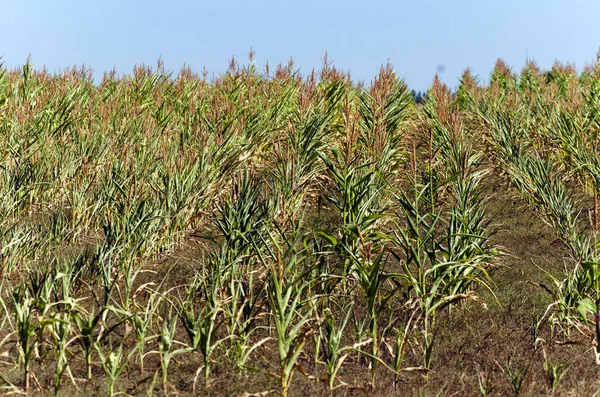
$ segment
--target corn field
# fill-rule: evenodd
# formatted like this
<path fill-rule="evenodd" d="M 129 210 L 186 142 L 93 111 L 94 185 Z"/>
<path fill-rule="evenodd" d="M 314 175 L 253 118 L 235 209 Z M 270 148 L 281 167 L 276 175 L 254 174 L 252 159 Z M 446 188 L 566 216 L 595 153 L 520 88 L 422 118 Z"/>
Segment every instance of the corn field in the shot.
<path fill-rule="evenodd" d="M 518 75 L 500 60 L 484 86 L 467 69 L 454 92 L 435 78 L 423 104 L 416 104 L 408 87 L 387 64 L 369 84 L 358 83 L 326 61 L 321 70 L 303 77 L 291 63 L 259 72 L 251 56 L 248 67 L 232 61 L 228 70 L 212 80 L 184 68 L 177 74 L 141 65 L 125 76 L 108 73 L 98 82 L 84 66 L 53 75 L 28 63 L 17 69 L 0 68 L 0 388 L 5 394 L 148 395 L 474 395 L 589 394 L 600 387 L 600 260 L 598 198 L 600 187 L 600 67 L 589 66 L 582 72 L 558 63 L 548 72 L 530 62 Z M 532 245 L 519 250 L 517 232 L 548 243 L 544 256 L 527 257 Z M 522 213 L 504 216 L 501 199 L 529 214 L 532 225 L 519 224 Z"/>

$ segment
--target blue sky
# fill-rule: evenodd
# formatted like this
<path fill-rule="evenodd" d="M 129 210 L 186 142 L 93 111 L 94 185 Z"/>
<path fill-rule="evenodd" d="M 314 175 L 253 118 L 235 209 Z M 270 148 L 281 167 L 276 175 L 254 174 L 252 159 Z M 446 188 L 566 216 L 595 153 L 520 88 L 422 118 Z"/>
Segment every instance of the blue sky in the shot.
<path fill-rule="evenodd" d="M 326 50 L 337 67 L 349 71 L 355 79 L 369 81 L 376 75 L 379 66 L 390 60 L 399 75 L 405 78 L 411 88 L 422 91 L 429 86 L 439 65 L 444 65 L 443 80 L 454 88 L 464 68 L 469 67 L 485 81 L 497 59 L 502 58 L 517 72 L 523 67 L 527 55 L 544 68 L 550 68 L 556 59 L 574 64 L 580 69 L 595 59 L 600 43 L 600 2 L 596 0 L 480 0 L 346 1 L 308 0 L 299 2 L 262 0 L 246 1 L 171 1 L 138 0 L 74 1 L 22 0 L 5 2 L 0 23 L 0 53 L 6 66 L 12 67 L 22 65 L 30 53 L 35 67 L 46 65 L 50 72 L 85 63 L 98 74 L 115 68 L 120 72 L 130 72 L 135 64 L 144 63 L 154 66 L 160 55 L 168 70 L 178 70 L 185 63 L 200 72 L 205 67 L 212 73 L 224 72 L 232 55 L 245 64 L 250 46 L 256 53 L 256 64 L 261 70 L 267 60 L 273 66 L 294 57 L 296 67 L 306 74 L 313 68 L 319 68 Z"/>

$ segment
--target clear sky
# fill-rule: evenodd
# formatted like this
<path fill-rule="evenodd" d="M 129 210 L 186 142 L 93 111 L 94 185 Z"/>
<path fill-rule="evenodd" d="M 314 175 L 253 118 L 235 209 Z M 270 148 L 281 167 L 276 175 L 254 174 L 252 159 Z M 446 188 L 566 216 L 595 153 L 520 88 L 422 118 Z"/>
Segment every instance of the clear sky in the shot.
<path fill-rule="evenodd" d="M 311 0 L 298 1 L 274 0 L 187 1 L 125 0 L 84 1 L 48 0 L 16 0 L 3 2 L 0 24 L 0 53 L 6 66 L 11 67 L 22 65 L 30 53 L 36 68 L 46 65 L 50 72 L 85 63 L 98 74 L 115 68 L 120 72 L 131 72 L 134 64 L 143 63 L 154 66 L 160 55 L 167 70 L 178 70 L 185 63 L 200 72 L 205 66 L 210 72 L 219 73 L 226 70 L 231 56 L 246 64 L 250 47 L 256 52 L 256 64 L 261 70 L 267 60 L 273 66 L 294 57 L 296 67 L 305 74 L 320 66 L 326 50 L 337 67 L 349 71 L 355 79 L 369 81 L 375 76 L 379 66 L 391 60 L 396 71 L 413 89 L 424 90 L 429 87 L 436 70 L 443 71 L 439 76 L 453 88 L 462 72 L 468 66 L 485 82 L 497 58 L 503 58 L 516 72 L 521 70 L 527 55 L 544 68 L 550 68 L 556 59 L 575 64 L 579 70 L 595 59 L 600 43 L 600 0 L 479 0 L 347 1 Z"/>

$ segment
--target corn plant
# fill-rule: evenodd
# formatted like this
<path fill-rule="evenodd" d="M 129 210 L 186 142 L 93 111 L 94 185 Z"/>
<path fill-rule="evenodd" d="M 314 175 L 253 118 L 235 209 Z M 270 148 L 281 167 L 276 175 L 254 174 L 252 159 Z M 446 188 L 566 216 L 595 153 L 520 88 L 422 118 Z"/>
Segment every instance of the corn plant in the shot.
<path fill-rule="evenodd" d="M 250 346 L 249 338 L 255 327 L 257 309 L 260 304 L 262 294 L 256 291 L 256 285 L 259 281 L 256 275 L 257 271 L 252 268 L 256 261 L 252 243 L 264 228 L 266 223 L 267 207 L 260 197 L 260 186 L 253 185 L 249 174 L 245 173 L 239 183 L 234 185 L 231 197 L 227 198 L 223 204 L 218 207 L 218 212 L 214 222 L 218 229 L 223 240 L 219 249 L 211 256 L 211 260 L 219 261 L 223 292 L 226 294 L 222 306 L 223 314 L 226 319 L 230 349 L 233 359 L 238 367 L 243 367 L 248 356 L 258 345 Z"/>
<path fill-rule="evenodd" d="M 484 245 L 488 238 L 486 225 L 483 220 L 481 211 L 477 209 L 479 202 L 473 201 L 467 206 L 459 200 L 458 205 L 447 214 L 447 226 L 443 228 L 444 223 L 443 214 L 438 211 L 432 213 L 431 199 L 435 196 L 430 185 L 421 186 L 414 184 L 414 199 L 405 194 L 399 198 L 402 213 L 398 214 L 400 222 L 397 229 L 394 244 L 403 254 L 393 253 L 404 271 L 396 277 L 409 288 L 410 294 L 415 303 L 420 309 L 420 316 L 423 322 L 423 340 L 424 368 L 430 368 L 435 336 L 434 328 L 436 314 L 452 304 L 466 300 L 480 301 L 472 289 L 478 285 L 488 286 L 489 279 L 488 270 L 496 253 L 493 247 Z"/>
<path fill-rule="evenodd" d="M 197 350 L 202 353 L 204 360 L 204 375 L 207 380 L 210 374 L 212 355 L 217 347 L 225 340 L 223 339 L 215 339 L 215 333 L 221 324 L 218 318 L 219 314 L 222 310 L 223 303 L 220 298 L 222 277 L 219 258 L 212 258 L 208 264 L 208 271 L 198 276 L 196 282 L 187 289 L 185 298 L 177 302 L 178 315 L 182 322 L 189 339 L 189 345 L 191 350 Z M 195 301 L 197 296 L 204 296 L 204 301 L 201 309 L 195 308 Z"/>
<path fill-rule="evenodd" d="M 408 124 L 409 111 L 413 100 L 404 81 L 398 79 L 389 62 L 387 65 L 381 68 L 377 77 L 372 83 L 369 90 L 363 90 L 358 93 L 358 104 L 357 109 L 359 117 L 358 126 L 360 133 L 357 139 L 362 151 L 361 156 L 365 162 L 373 164 L 372 166 L 381 176 L 384 180 L 391 181 L 397 179 L 399 168 L 405 160 L 402 151 L 403 140 L 405 131 L 403 127 Z"/>
<path fill-rule="evenodd" d="M 163 316 L 161 331 L 158 338 L 158 353 L 160 358 L 161 372 L 162 374 L 163 388 L 165 395 L 167 394 L 168 376 L 168 368 L 171 361 L 174 356 L 188 352 L 192 349 L 186 347 L 175 339 L 175 335 L 177 322 L 177 318 L 171 314 L 171 308 L 169 308 L 169 312 Z M 183 347 L 176 349 L 176 345 L 182 345 Z"/>
<path fill-rule="evenodd" d="M 326 196 L 341 216 L 342 225 L 337 236 L 333 233 L 319 230 L 318 234 L 325 238 L 331 245 L 340 259 L 340 276 L 345 277 L 351 275 L 362 259 L 369 261 L 380 253 L 385 235 L 380 232 L 377 226 L 386 215 L 380 201 L 382 194 L 383 182 L 379 180 L 376 172 L 365 165 L 343 169 L 340 165 L 336 164 L 327 157 L 322 158 L 328 168 L 336 185 L 339 196 Z M 340 159 L 341 153 L 335 149 L 331 152 L 335 159 Z"/>
<path fill-rule="evenodd" d="M 347 351 L 353 349 L 353 346 L 342 346 L 342 341 L 343 335 L 351 315 L 353 304 L 349 304 L 343 308 L 342 312 L 347 312 L 346 316 L 337 324 L 331 310 L 326 309 L 324 314 L 325 318 L 320 329 L 321 340 L 324 346 L 323 347 L 324 362 L 329 382 L 330 390 L 334 389 L 336 377 L 339 370 L 350 353 L 344 353 Z"/>
<path fill-rule="evenodd" d="M 400 375 L 403 369 L 403 364 L 410 335 L 410 331 L 413 325 L 413 321 L 415 318 L 416 313 L 414 311 L 407 320 L 403 321 L 404 327 L 399 327 L 392 329 L 396 334 L 394 340 L 394 344 L 393 348 L 390 348 L 393 358 L 394 385 L 394 390 L 396 390 L 400 379 Z"/>
<path fill-rule="evenodd" d="M 104 311 L 103 310 L 97 313 L 95 311 L 87 312 L 81 307 L 73 313 L 72 320 L 76 327 L 77 331 L 76 339 L 81 349 L 86 367 L 86 376 L 87 380 L 92 380 L 92 355 L 95 350 L 96 342 L 99 335 L 97 334 L 99 326 L 103 316 Z"/>
<path fill-rule="evenodd" d="M 498 365 L 502 371 L 508 381 L 509 381 L 513 395 L 518 396 L 522 393 L 530 369 L 531 363 L 525 367 L 519 367 L 513 364 L 510 358 L 501 366 L 498 363 Z"/>
<path fill-rule="evenodd" d="M 107 382 L 108 394 L 111 397 L 115 395 L 115 385 L 122 373 L 126 368 L 135 350 L 132 350 L 125 358 L 123 354 L 123 346 L 121 345 L 114 349 L 109 349 L 108 353 L 105 353 L 100 345 L 96 344 L 94 345 L 99 356 L 106 375 Z"/>
<path fill-rule="evenodd" d="M 140 372 L 144 374 L 144 366 L 145 346 L 150 338 L 147 334 L 152 329 L 154 317 L 156 316 L 158 308 L 163 297 L 157 292 L 151 292 L 149 297 L 145 304 L 145 308 L 142 308 L 140 304 L 136 304 L 135 307 L 128 320 L 132 327 L 136 337 L 138 351 L 138 355 L 140 362 Z"/>
<path fill-rule="evenodd" d="M 68 313 L 63 313 L 54 318 L 51 327 L 52 333 L 55 340 L 55 345 L 57 357 L 55 370 L 53 376 L 53 380 L 54 394 L 57 395 L 60 388 L 62 375 L 63 375 L 65 371 L 70 372 L 67 355 L 67 349 L 71 341 L 70 337 L 71 329 L 71 314 L 67 312 Z"/>
<path fill-rule="evenodd" d="M 596 340 L 600 340 L 600 279 L 598 257 L 585 260 L 580 263 L 581 271 L 576 274 L 576 280 L 584 282 L 579 285 L 577 291 L 583 295 L 581 299 L 577 303 L 577 308 L 583 322 L 588 322 L 590 317 L 594 328 Z M 600 365 L 600 348 L 597 344 L 594 348 L 596 364 Z"/>
<path fill-rule="evenodd" d="M 296 287 L 290 286 L 284 289 L 278 277 L 277 273 L 274 269 L 270 275 L 269 295 L 274 311 L 274 320 L 278 345 L 278 354 L 280 365 L 281 393 L 286 396 L 291 382 L 296 362 L 306 343 L 311 331 L 306 329 L 309 324 L 311 319 L 307 316 L 296 319 L 302 296 L 305 286 Z"/>
<path fill-rule="evenodd" d="M 32 356 L 35 350 L 35 346 L 37 339 L 37 333 L 38 325 L 35 320 L 34 315 L 34 299 L 31 297 L 26 289 L 17 289 L 13 294 L 13 311 L 18 341 L 19 361 L 23 368 L 24 373 L 23 378 L 23 387 L 27 392 L 30 387 L 30 365 Z"/>
<path fill-rule="evenodd" d="M 277 235 L 269 233 L 266 237 L 261 237 L 259 241 L 266 249 L 257 249 L 261 261 L 266 268 L 268 280 L 267 289 L 272 321 L 274 322 L 280 368 L 279 375 L 282 395 L 287 395 L 297 361 L 311 335 L 315 332 L 313 326 L 314 318 L 306 301 L 312 299 L 304 295 L 311 281 L 303 281 L 298 277 L 301 273 L 301 266 L 310 264 L 311 255 L 302 244 L 302 236 L 300 232 L 301 223 L 297 223 L 288 237 L 280 230 Z M 255 245 L 259 245 L 257 241 Z"/>

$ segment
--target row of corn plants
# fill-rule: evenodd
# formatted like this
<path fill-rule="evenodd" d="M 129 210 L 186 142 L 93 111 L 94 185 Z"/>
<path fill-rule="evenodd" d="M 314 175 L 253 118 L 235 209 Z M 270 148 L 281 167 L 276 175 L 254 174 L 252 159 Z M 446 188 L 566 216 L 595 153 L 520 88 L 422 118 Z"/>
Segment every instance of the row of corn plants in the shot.
<path fill-rule="evenodd" d="M 543 220 L 551 226 L 569 249 L 570 255 L 562 276 L 549 275 L 553 283 L 554 302 L 547 309 L 553 329 L 557 324 L 567 333 L 574 329 L 586 335 L 592 335 L 596 342 L 600 337 L 599 316 L 598 261 L 597 231 L 598 227 L 598 179 L 597 132 L 598 86 L 595 69 L 589 68 L 578 79 L 572 68 L 556 65 L 551 72 L 544 74 L 531 62 L 523 71 L 520 78 L 501 67 L 497 67 L 490 90 L 484 94 L 468 89 L 463 93 L 464 107 L 475 112 L 485 130 L 494 160 L 510 181 L 537 210 Z M 588 196 L 593 202 L 591 210 L 582 212 L 581 206 Z M 596 362 L 600 363 L 597 345 L 594 349 Z"/>

